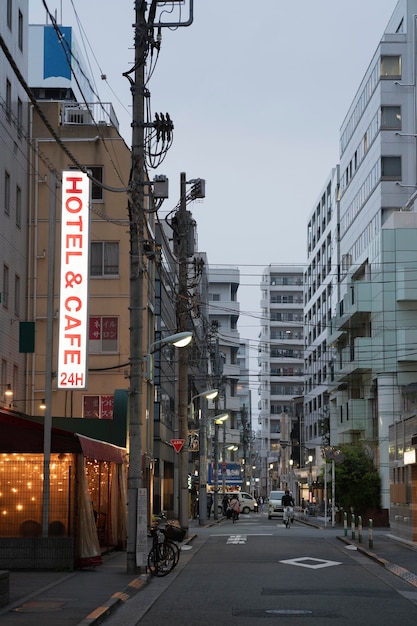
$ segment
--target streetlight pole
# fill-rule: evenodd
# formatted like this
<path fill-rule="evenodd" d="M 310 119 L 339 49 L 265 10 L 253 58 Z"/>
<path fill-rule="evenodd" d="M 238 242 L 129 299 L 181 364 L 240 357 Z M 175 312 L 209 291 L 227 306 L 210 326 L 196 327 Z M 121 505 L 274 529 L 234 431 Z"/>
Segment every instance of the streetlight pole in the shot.
<path fill-rule="evenodd" d="M 207 509 L 207 415 L 206 410 L 208 406 L 205 406 L 201 418 L 201 423 L 199 447 L 199 525 L 204 525 L 206 521 Z M 194 399 L 200 397 L 204 398 L 206 405 L 208 400 L 214 399 L 218 394 L 218 389 L 212 389 L 197 395 L 192 398 L 191 403 L 192 408 Z"/>

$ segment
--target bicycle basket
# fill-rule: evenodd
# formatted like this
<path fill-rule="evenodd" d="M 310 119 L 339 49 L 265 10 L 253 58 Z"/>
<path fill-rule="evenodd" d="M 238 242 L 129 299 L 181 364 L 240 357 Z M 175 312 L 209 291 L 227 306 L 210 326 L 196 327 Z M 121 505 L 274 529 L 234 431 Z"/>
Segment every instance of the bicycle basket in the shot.
<path fill-rule="evenodd" d="M 170 524 L 167 524 L 166 527 L 165 531 L 165 535 L 167 538 L 177 542 L 182 542 L 186 534 L 186 530 L 178 526 Z"/>

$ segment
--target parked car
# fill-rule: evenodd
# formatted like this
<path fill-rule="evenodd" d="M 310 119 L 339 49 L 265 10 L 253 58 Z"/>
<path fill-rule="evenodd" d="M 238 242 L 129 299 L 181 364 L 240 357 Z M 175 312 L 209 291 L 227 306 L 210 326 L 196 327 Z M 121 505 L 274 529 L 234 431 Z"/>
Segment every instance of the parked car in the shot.
<path fill-rule="evenodd" d="M 284 508 L 282 504 L 282 498 L 285 494 L 285 491 L 271 491 L 269 496 L 268 505 L 268 519 L 271 519 L 273 516 L 283 518 L 284 512 Z M 292 513 L 292 522 L 294 519 L 294 510 Z"/>

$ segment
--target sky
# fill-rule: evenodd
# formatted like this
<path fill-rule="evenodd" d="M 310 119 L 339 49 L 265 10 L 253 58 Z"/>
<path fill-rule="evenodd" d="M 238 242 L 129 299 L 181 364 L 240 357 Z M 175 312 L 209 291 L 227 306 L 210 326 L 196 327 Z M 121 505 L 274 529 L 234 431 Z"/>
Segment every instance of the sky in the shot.
<path fill-rule="evenodd" d="M 238 294 L 241 310 L 239 329 L 241 337 L 255 343 L 260 329 L 260 277 L 268 264 L 304 264 L 306 260 L 306 224 L 328 175 L 339 159 L 339 129 L 395 7 L 397 0 L 289 0 L 194 0 L 194 19 L 192 25 L 172 30 L 164 27 L 159 59 L 149 84 L 152 112 L 168 112 L 174 123 L 174 141 L 163 163 L 150 175 L 168 175 L 170 196 L 161 209 L 162 217 L 176 205 L 179 198 L 180 172 L 186 172 L 188 180 L 203 177 L 206 181 L 206 198 L 189 206 L 197 223 L 199 250 L 207 252 L 209 265 L 228 265 L 240 267 L 241 282 Z M 49 9 L 63 25 L 74 27 L 78 43 L 85 48 L 101 100 L 112 103 L 120 123 L 120 131 L 129 148 L 131 144 L 131 97 L 128 80 L 121 75 L 131 67 L 134 57 L 133 38 L 134 0 L 46 0 Z M 42 0 L 30 0 L 29 23 L 46 23 Z M 184 13 L 187 18 L 189 0 L 185 0 Z"/>

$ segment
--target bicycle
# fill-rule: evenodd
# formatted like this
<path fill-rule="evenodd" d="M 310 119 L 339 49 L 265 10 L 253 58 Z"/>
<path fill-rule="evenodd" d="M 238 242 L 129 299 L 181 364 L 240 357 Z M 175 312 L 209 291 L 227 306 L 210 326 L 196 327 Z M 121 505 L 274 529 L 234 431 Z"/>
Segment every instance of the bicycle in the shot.
<path fill-rule="evenodd" d="M 286 528 L 290 528 L 292 517 L 293 508 L 289 506 L 286 506 L 284 510 L 283 523 L 285 524 Z"/>
<path fill-rule="evenodd" d="M 185 535 L 185 530 L 171 524 L 167 524 L 163 529 L 156 524 L 149 530 L 152 537 L 152 547 L 148 554 L 148 567 L 152 575 L 159 577 L 166 576 L 178 563 L 180 556 L 180 548 L 175 541 L 182 541 Z M 159 534 L 163 535 L 163 539 L 161 542 Z"/>

